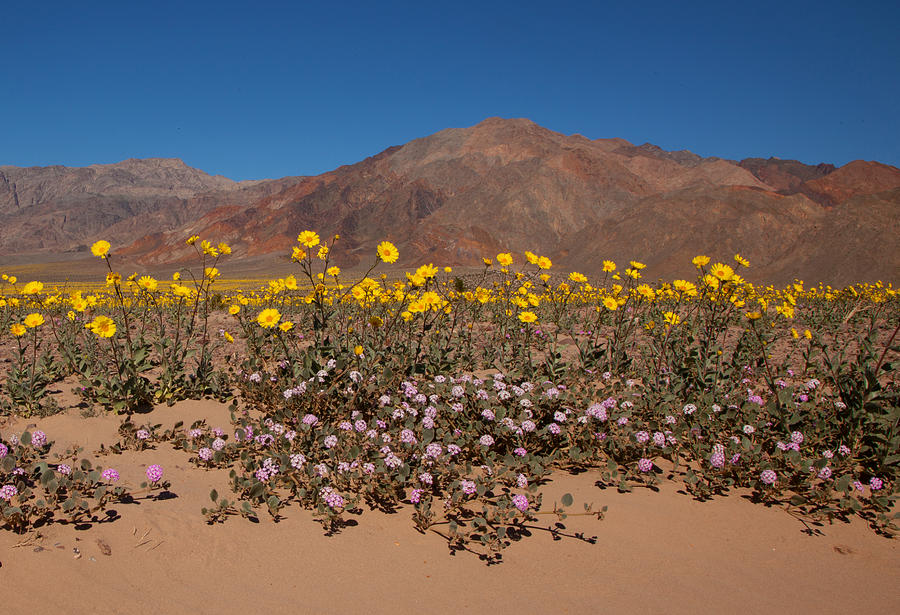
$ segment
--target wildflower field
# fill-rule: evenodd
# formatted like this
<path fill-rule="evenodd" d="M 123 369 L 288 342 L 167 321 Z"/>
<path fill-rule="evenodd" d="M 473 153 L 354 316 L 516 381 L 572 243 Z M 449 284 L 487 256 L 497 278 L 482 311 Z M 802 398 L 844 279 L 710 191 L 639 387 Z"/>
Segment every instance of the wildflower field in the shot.
<path fill-rule="evenodd" d="M 8 360 L 0 394 L 0 416 L 43 417 L 63 411 L 53 391 L 70 388 L 84 412 L 120 413 L 119 438 L 96 451 L 56 450 L 50 433 L 0 429 L 0 528 L 22 533 L 52 523 L 77 523 L 97 519 L 113 502 L 130 502 L 141 490 L 157 497 L 178 489 L 154 463 L 137 489 L 120 486 L 115 460 L 122 451 L 173 447 L 198 468 L 228 470 L 230 493 L 212 492 L 197 518 L 218 524 L 232 516 L 280 518 L 287 506 L 311 509 L 329 533 L 340 530 L 356 510 L 411 507 L 417 529 L 436 531 L 455 549 L 475 550 L 488 559 L 520 537 L 537 516 L 604 515 L 566 495 L 557 504 L 543 501 L 541 488 L 552 472 L 597 470 L 605 486 L 625 491 L 673 480 L 698 500 L 736 491 L 809 520 L 861 518 L 877 533 L 894 535 L 900 459 L 900 405 L 897 373 L 900 300 L 891 284 L 861 284 L 841 289 L 796 282 L 783 288 L 750 284 L 740 275 L 750 264 L 738 255 L 722 263 L 697 255 L 694 279 L 646 282 L 641 262 L 605 263 L 602 278 L 557 272 L 545 255 L 501 253 L 486 259 L 481 270 L 463 275 L 430 263 L 397 278 L 380 273 L 400 257 L 392 243 L 381 242 L 366 273 L 347 277 L 330 257 L 335 241 L 304 230 L 292 252 L 297 274 L 258 285 L 223 283 L 230 247 L 191 237 L 197 265 L 174 272 L 170 281 L 119 272 L 109 243 L 99 240 L 91 251 L 109 267 L 105 284 L 71 289 L 3 275 L 0 291 L 0 348 Z M 210 397 L 231 405 L 231 425 L 179 424 L 166 430 L 154 422 L 154 406 Z"/>

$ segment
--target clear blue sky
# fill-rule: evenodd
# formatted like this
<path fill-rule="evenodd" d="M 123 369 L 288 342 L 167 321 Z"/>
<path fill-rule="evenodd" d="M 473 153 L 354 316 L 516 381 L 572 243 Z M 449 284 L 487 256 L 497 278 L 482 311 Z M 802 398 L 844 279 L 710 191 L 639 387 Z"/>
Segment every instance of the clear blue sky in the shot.
<path fill-rule="evenodd" d="M 736 159 L 759 155 L 841 164 L 860 158 L 900 164 L 900 2 L 766 2 L 422 2 L 149 2 L 4 2 L 0 45 L 0 164 L 29 165 L 110 163 L 133 157 L 180 157 L 190 165 L 239 180 L 320 173 L 442 129 L 472 125 L 489 116 L 526 117 L 553 130 L 595 138 L 610 137 Z"/>

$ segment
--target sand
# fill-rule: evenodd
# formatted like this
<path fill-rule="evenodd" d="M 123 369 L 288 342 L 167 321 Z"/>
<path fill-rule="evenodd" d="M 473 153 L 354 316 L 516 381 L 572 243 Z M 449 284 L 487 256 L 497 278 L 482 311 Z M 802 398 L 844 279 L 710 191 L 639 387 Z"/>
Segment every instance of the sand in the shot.
<path fill-rule="evenodd" d="M 574 511 L 584 503 L 609 507 L 605 518 L 571 516 L 555 536 L 548 530 L 557 520 L 543 515 L 526 536 L 503 551 L 500 563 L 488 565 L 470 552 L 451 552 L 439 534 L 415 531 L 408 506 L 394 515 L 367 510 L 337 535 L 327 536 L 309 512 L 295 506 L 285 509 L 278 524 L 262 512 L 257 524 L 237 516 L 210 527 L 200 513 L 212 488 L 229 494 L 227 471 L 206 471 L 190 465 L 187 455 L 164 443 L 154 450 L 104 457 L 101 463 L 118 468 L 125 483 L 137 488 L 149 463 L 163 464 L 175 498 L 113 505 L 117 519 L 83 528 L 58 523 L 26 536 L 0 530 L 0 592 L 5 613 L 401 613 L 419 611 L 435 613 L 703 613 L 807 613 L 900 612 L 900 554 L 897 540 L 880 537 L 859 520 L 815 527 L 778 508 L 765 508 L 735 494 L 701 503 L 679 492 L 677 483 L 664 483 L 657 493 L 643 488 L 627 494 L 597 487 L 595 473 L 557 474 L 544 489 L 545 508 L 567 491 L 575 497 Z M 60 448 L 76 441 L 88 451 L 116 441 L 117 416 L 81 417 L 75 409 L 46 419 L 15 419 L 0 429 L 4 435 L 37 423 Z M 211 426 L 228 426 L 228 408 L 212 401 L 190 401 L 155 409 L 151 418 L 165 427 L 206 417 Z"/>

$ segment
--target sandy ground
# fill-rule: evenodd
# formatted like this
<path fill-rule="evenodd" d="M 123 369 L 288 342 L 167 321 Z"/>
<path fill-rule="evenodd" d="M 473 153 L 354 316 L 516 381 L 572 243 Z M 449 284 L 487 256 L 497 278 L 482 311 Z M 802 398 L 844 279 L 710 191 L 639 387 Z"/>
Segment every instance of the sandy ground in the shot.
<path fill-rule="evenodd" d="M 208 526 L 199 512 L 212 488 L 228 494 L 226 471 L 204 471 L 191 466 L 186 455 L 165 444 L 154 450 L 103 458 L 102 464 L 117 467 L 124 482 L 137 487 L 148 464 L 163 464 L 175 498 L 113 505 L 119 518 L 84 529 L 58 524 L 41 529 L 39 536 L 0 531 L 0 590 L 4 613 L 384 613 L 423 611 L 435 613 L 772 613 L 813 613 L 900 612 L 900 553 L 897 541 L 879 537 L 858 520 L 811 528 L 780 509 L 763 508 L 735 495 L 701 503 L 677 492 L 677 484 L 665 484 L 658 493 L 643 489 L 627 495 L 596 487 L 596 474 L 559 474 L 544 488 L 546 505 L 570 491 L 579 510 L 583 502 L 610 508 L 604 520 L 586 516 L 568 517 L 556 540 L 548 529 L 556 519 L 544 515 L 525 538 L 505 550 L 500 564 L 488 566 L 469 552 L 450 553 L 446 542 L 435 533 L 421 534 L 414 529 L 409 508 L 392 515 L 367 511 L 336 536 L 326 536 L 308 511 L 289 507 L 278 524 L 262 513 L 258 524 L 234 516 L 222 525 Z M 19 420 L 2 428 L 2 433 L 18 432 L 36 422 L 59 447 L 76 441 L 90 451 L 116 441 L 117 416 L 83 418 L 75 411 L 41 420 Z M 211 426 L 228 427 L 227 408 L 214 402 L 192 401 L 156 409 L 151 418 L 165 427 L 205 417 Z M 596 537 L 595 544 L 574 536 Z"/>

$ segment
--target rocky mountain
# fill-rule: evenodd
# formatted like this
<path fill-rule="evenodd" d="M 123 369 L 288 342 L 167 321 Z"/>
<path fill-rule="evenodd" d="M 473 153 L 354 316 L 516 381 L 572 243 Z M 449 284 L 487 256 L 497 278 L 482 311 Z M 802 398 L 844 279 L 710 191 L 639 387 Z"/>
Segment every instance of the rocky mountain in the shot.
<path fill-rule="evenodd" d="M 636 146 L 621 139 L 590 139 L 556 133 L 527 120 L 490 118 L 470 128 L 453 128 L 391 148 L 362 161 L 316 176 L 236 184 L 171 162 L 162 170 L 159 161 L 129 161 L 120 165 L 150 165 L 141 182 L 137 173 L 121 167 L 102 180 L 93 176 L 83 189 L 77 182 L 26 189 L 18 178 L 15 195 L 53 195 L 30 206 L 41 217 L 12 215 L 2 178 L 21 177 L 7 167 L 0 168 L 0 257 L 13 246 L 39 250 L 82 249 L 100 235 L 120 246 L 115 253 L 149 269 L 189 260 L 191 253 L 183 238 L 195 233 L 234 245 L 231 267 L 250 262 L 283 267 L 300 230 L 315 229 L 323 236 L 342 235 L 334 256 L 344 268 L 370 264 L 378 241 L 389 239 L 399 246 L 403 266 L 427 262 L 471 266 L 500 251 L 533 251 L 550 256 L 561 267 L 596 274 L 604 259 L 645 261 L 649 278 L 690 274 L 690 258 L 702 252 L 721 260 L 739 252 L 753 262 L 748 279 L 786 283 L 795 277 L 838 284 L 863 280 L 896 280 L 900 265 L 897 233 L 900 215 L 900 170 L 880 163 L 856 161 L 839 168 L 826 164 L 813 166 L 777 158 L 736 161 L 701 157 L 686 151 L 668 152 L 650 144 Z"/>

